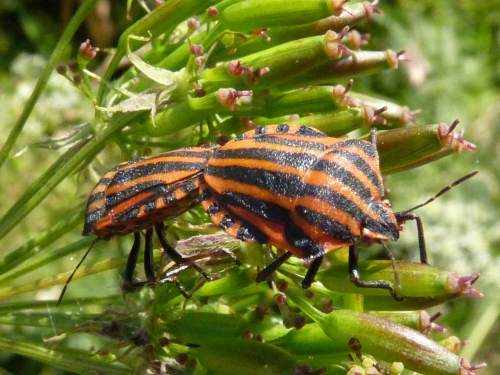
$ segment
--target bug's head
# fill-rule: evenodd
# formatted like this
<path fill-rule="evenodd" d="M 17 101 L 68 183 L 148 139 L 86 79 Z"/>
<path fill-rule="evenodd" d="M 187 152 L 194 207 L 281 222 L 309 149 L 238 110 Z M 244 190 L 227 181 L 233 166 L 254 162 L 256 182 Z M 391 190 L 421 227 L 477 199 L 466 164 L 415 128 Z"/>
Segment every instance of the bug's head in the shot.
<path fill-rule="evenodd" d="M 368 207 L 372 214 L 366 217 L 363 223 L 363 237 L 370 241 L 388 241 L 386 240 L 397 241 L 399 237 L 399 230 L 398 223 L 392 210 L 390 202 L 387 199 L 382 201 L 372 201 Z"/>

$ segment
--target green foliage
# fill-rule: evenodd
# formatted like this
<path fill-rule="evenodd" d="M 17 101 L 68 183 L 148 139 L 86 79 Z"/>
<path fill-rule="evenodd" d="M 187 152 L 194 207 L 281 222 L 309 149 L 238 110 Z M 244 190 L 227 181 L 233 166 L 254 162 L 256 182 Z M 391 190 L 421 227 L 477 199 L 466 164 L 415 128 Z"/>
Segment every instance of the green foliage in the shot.
<path fill-rule="evenodd" d="M 500 200 L 498 153 L 499 48 L 496 34 L 499 4 L 468 1 L 404 1 L 380 5 L 385 14 L 366 20 L 362 3 L 345 4 L 352 14 L 328 7 L 326 1 L 254 1 L 225 0 L 220 2 L 193 0 L 170 1 L 148 13 L 137 3 L 131 4 L 129 25 L 125 16 L 127 4 L 114 3 L 106 18 L 112 30 L 96 43 L 102 23 L 86 20 L 92 45 L 114 48 L 112 60 L 101 63 L 102 53 L 93 59 L 71 51 L 89 36 L 79 27 L 98 2 L 86 0 L 61 35 L 52 28 L 54 13 L 29 1 L 0 4 L 0 19 L 16 25 L 0 37 L 0 52 L 8 52 L 2 64 L 0 99 L 6 109 L 0 114 L 4 129 L 0 137 L 0 176 L 2 217 L 0 221 L 0 316 L 0 368 L 19 373 L 12 364 L 18 357 L 29 358 L 24 373 L 82 373 L 132 374 L 137 373 L 234 373 L 239 365 L 252 373 L 308 373 L 304 364 L 315 370 L 325 367 L 328 374 L 345 374 L 353 363 L 367 372 L 373 362 L 360 354 L 403 364 L 424 374 L 455 374 L 459 367 L 458 356 L 408 328 L 384 323 L 389 319 L 416 328 L 417 314 L 405 320 L 392 311 L 384 320 L 358 313 L 363 310 L 421 309 L 439 305 L 471 289 L 447 290 L 449 272 L 433 267 L 426 271 L 401 265 L 401 282 L 411 287 L 411 297 L 402 304 L 365 289 L 351 295 L 347 275 L 345 257 L 343 249 L 328 256 L 333 267 L 322 271 L 307 300 L 295 283 L 305 272 L 296 258 L 271 279 L 273 288 L 253 282 L 258 269 L 271 262 L 263 247 L 241 243 L 206 226 L 208 219 L 198 206 L 169 223 L 168 236 L 187 257 L 193 252 L 213 252 L 221 246 L 236 253 L 243 265 L 238 267 L 222 253 L 199 262 L 217 281 L 205 282 L 195 271 L 185 270 L 178 279 L 192 298 L 185 300 L 175 283 L 165 283 L 132 294 L 121 291 L 121 277 L 132 242 L 127 236 L 98 242 L 73 279 L 61 307 L 54 308 L 61 287 L 93 239 L 80 237 L 86 200 L 94 184 L 112 166 L 134 157 L 239 134 L 250 126 L 283 122 L 309 124 L 333 136 L 361 136 L 367 125 L 384 117 L 391 127 L 376 123 L 386 147 L 380 146 L 383 173 L 412 169 L 389 177 L 386 182 L 395 211 L 407 209 L 423 201 L 454 180 L 479 166 L 481 174 L 421 211 L 432 265 L 463 274 L 482 273 L 476 288 L 486 293 L 486 298 L 455 300 L 438 308 L 448 310 L 444 321 L 461 338 L 473 341 L 459 356 L 493 363 L 495 323 L 499 302 L 489 291 L 499 287 L 498 266 L 499 223 L 496 213 Z M 437 121 L 452 122 L 458 116 L 464 125 L 467 139 L 479 146 L 476 153 L 436 160 L 467 144 L 458 134 L 438 138 Z M 399 259 L 417 259 L 416 233 L 409 224 L 399 243 L 389 245 Z M 340 41 L 346 24 L 372 34 L 368 46 L 356 45 L 353 39 Z M 425 350 L 407 354 L 397 349 L 423 339 Z M 378 274 L 377 263 L 368 260 L 365 272 L 375 272 L 375 279 L 391 279 L 390 273 Z M 79 66 L 66 65 L 63 75 L 51 74 L 58 63 L 77 59 Z M 354 332 L 361 341 L 361 351 L 343 341 Z M 386 48 L 405 49 L 411 61 L 406 62 Z M 353 92 L 346 93 L 334 85 L 347 83 L 354 77 Z M 411 114 L 403 104 L 423 110 L 413 125 Z M 185 20 L 194 15 L 202 26 L 188 29 Z M 270 40 L 249 30 L 269 27 Z M 207 16 L 206 9 L 215 4 L 220 17 Z M 328 24 L 308 25 L 331 14 Z M 189 53 L 192 45 L 204 46 L 200 54 Z M 354 51 L 357 61 L 347 55 L 343 43 Z M 482 375 L 495 374 L 494 366 L 481 370 Z M 132 63 L 120 71 L 125 56 Z M 290 284 L 288 291 L 279 289 L 284 281 Z M 329 315 L 332 306 L 345 309 Z M 411 169 L 424 162 L 434 162 L 422 168 Z M 385 106 L 390 107 L 380 114 L 372 112 Z M 101 81 L 84 68 L 102 76 Z M 161 263 L 159 251 L 155 253 L 157 264 Z M 353 100 L 366 106 L 353 107 Z M 23 54 L 24 50 L 45 56 Z"/>

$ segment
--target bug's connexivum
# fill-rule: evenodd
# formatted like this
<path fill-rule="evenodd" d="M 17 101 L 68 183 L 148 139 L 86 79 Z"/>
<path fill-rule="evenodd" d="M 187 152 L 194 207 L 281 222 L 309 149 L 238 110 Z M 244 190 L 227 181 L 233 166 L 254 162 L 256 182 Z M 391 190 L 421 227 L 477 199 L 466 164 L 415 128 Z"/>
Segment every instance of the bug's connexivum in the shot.
<path fill-rule="evenodd" d="M 147 335 L 156 355 L 146 348 L 138 357 L 143 369 L 155 369 L 158 363 L 181 372 L 210 371 L 232 375 L 239 362 L 252 367 L 249 373 L 284 374 L 348 373 L 350 367 L 363 368 L 363 355 L 391 362 L 402 362 L 409 370 L 436 375 L 472 375 L 475 368 L 428 337 L 398 323 L 359 311 L 369 308 L 375 310 L 397 310 L 397 305 L 413 311 L 461 296 L 477 278 L 458 277 L 460 287 L 447 290 L 450 273 L 426 265 L 392 262 L 386 270 L 375 270 L 371 279 L 363 273 L 378 267 L 376 262 L 358 264 L 357 243 L 397 241 L 403 223 L 414 219 L 419 227 L 421 260 L 427 261 L 420 217 L 408 211 L 394 212 L 385 198 L 382 176 L 420 166 L 465 148 L 474 149 L 451 125 L 416 125 L 415 110 L 356 92 L 356 76 L 395 68 L 407 59 L 404 52 L 362 50 L 369 38 L 350 29 L 356 23 L 381 13 L 377 1 L 350 3 L 340 0 L 237 0 L 209 1 L 177 0 L 158 6 L 121 36 L 119 47 L 103 78 L 108 82 L 125 54 L 134 65 L 110 87 L 103 83 L 95 99 L 98 107 L 94 139 L 107 130 L 108 141 L 117 141 L 130 156 L 97 182 L 88 204 L 85 232 L 106 239 L 134 232 L 136 237 L 127 269 L 127 281 L 132 280 L 142 231 L 146 231 L 145 283 L 156 287 L 145 309 L 135 305 L 131 320 Z M 205 230 L 208 220 L 240 241 L 239 267 L 212 273 L 208 259 L 229 264 L 210 244 L 208 254 L 192 256 L 178 252 L 169 244 Z M 296 338 L 287 326 L 320 328 L 329 349 L 319 348 L 312 338 L 304 336 L 303 357 L 295 353 Z M 329 266 L 321 264 L 325 252 L 339 251 L 349 246 L 349 264 Z M 310 289 L 306 301 L 294 285 L 287 291 L 278 289 L 276 270 L 291 284 L 299 282 Z M 239 327 L 237 331 L 196 330 L 200 325 L 221 324 L 225 317 Z M 349 357 L 348 341 L 355 336 L 361 343 L 360 356 Z M 367 133 L 370 126 L 379 128 L 364 140 L 342 138 L 352 131 Z M 162 269 L 155 269 L 151 253 L 156 246 L 163 250 Z M 274 262 L 259 243 L 285 249 Z M 158 146 L 162 153 L 139 159 L 147 146 Z M 328 315 L 315 309 L 326 300 L 332 305 Z M 196 324 L 182 318 L 187 313 L 200 317 Z M 297 258 L 311 259 L 306 272 Z M 191 223 L 188 230 L 171 220 Z M 139 56 L 136 51 L 144 45 L 148 50 Z M 174 329 L 176 321 L 183 322 L 182 330 Z M 201 310 L 215 315 L 196 314 Z M 393 373 L 403 371 L 398 364 Z M 318 283 L 313 281 L 319 269 Z M 252 280 L 270 281 L 258 284 Z"/>

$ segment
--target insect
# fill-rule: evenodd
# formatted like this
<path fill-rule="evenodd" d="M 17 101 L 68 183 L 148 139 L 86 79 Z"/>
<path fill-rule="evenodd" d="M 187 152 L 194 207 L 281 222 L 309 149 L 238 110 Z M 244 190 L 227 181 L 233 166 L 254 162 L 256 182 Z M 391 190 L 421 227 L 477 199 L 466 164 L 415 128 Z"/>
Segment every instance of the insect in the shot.
<path fill-rule="evenodd" d="M 220 227 L 230 235 L 243 241 L 275 245 L 289 251 L 264 269 L 257 277 L 258 282 L 263 281 L 292 255 L 312 261 L 301 286 L 308 288 L 312 283 L 326 253 L 349 245 L 349 269 L 351 281 L 359 287 L 387 289 L 395 299 L 399 299 L 390 281 L 362 281 L 359 276 L 357 243 L 361 241 L 377 242 L 383 245 L 385 241 L 397 241 L 402 224 L 409 220 L 415 220 L 417 224 L 421 262 L 428 263 L 421 218 L 412 211 L 430 202 L 452 187 L 448 186 L 427 202 L 407 211 L 393 212 L 389 201 L 383 199 L 384 190 L 376 145 L 376 130 L 371 131 L 371 141 L 351 139 L 332 138 L 310 127 L 283 124 L 258 128 L 242 135 L 213 150 L 200 181 L 201 203 L 213 223 Z M 474 172 L 453 183 L 455 185 L 473 176 Z"/>
<path fill-rule="evenodd" d="M 208 279 L 204 271 L 196 264 L 184 258 L 168 244 L 164 234 L 164 221 L 180 214 L 199 202 L 214 224 L 231 236 L 247 242 L 275 245 L 289 250 L 259 273 L 257 281 L 263 281 L 292 255 L 312 261 L 301 286 L 308 288 L 313 281 L 326 252 L 349 246 L 349 271 L 352 282 L 359 287 L 387 289 L 395 299 L 399 299 L 390 281 L 362 281 L 359 274 L 357 244 L 362 241 L 376 242 L 397 241 L 402 224 L 409 220 L 415 220 L 417 224 L 421 262 L 428 263 L 421 219 L 412 211 L 425 205 L 455 185 L 473 176 L 474 172 L 458 180 L 424 203 L 406 211 L 394 213 L 388 200 L 384 200 L 384 190 L 376 145 L 376 131 L 372 131 L 370 141 L 351 139 L 333 138 L 309 126 L 280 124 L 261 127 L 245 133 L 221 146 L 217 144 L 185 148 L 150 157 L 138 158 L 117 166 L 105 175 L 94 188 L 89 199 L 83 235 L 95 234 L 101 239 L 107 240 L 114 236 L 134 233 L 134 243 L 128 259 L 125 278 L 126 285 L 134 285 L 133 276 L 141 244 L 140 231 L 145 230 L 145 272 L 148 282 L 156 281 L 152 257 L 153 237 L 155 232 L 164 251 L 178 265 L 177 270 L 193 267 Z"/>
<path fill-rule="evenodd" d="M 184 258 L 170 246 L 165 237 L 163 222 L 186 211 L 195 203 L 199 193 L 199 182 L 208 158 L 217 144 L 213 143 L 204 146 L 190 147 L 164 153 L 155 156 L 138 158 L 119 164 L 108 172 L 97 184 L 92 191 L 88 201 L 83 235 L 95 234 L 99 239 L 108 240 L 112 237 L 134 233 L 134 242 L 128 258 L 125 274 L 125 286 L 131 288 L 145 284 L 133 281 L 133 277 L 141 245 L 141 231 L 145 230 L 144 263 L 145 274 L 148 282 L 156 282 L 153 258 L 153 239 L 155 232 L 163 249 L 174 262 L 184 268 L 193 267 L 205 277 L 209 278 L 200 266 Z M 78 268 L 91 250 L 91 246 L 67 281 L 62 291 L 57 304 L 61 302 L 67 286 Z"/>

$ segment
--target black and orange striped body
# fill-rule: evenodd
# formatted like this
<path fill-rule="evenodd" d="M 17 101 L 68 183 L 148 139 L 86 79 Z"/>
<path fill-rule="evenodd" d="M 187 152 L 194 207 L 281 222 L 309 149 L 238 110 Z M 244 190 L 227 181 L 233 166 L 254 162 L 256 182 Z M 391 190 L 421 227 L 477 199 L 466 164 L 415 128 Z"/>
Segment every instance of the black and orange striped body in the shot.
<path fill-rule="evenodd" d="M 386 288 L 396 297 L 392 284 L 384 281 L 362 282 L 357 271 L 357 243 L 362 240 L 374 241 L 397 240 L 399 236 L 398 221 L 411 219 L 408 214 L 400 218 L 395 216 L 387 202 L 382 200 L 384 191 L 375 142 L 330 137 L 315 129 L 306 126 L 281 124 L 262 127 L 243 134 L 221 146 L 215 144 L 185 148 L 151 157 L 139 158 L 119 165 L 106 174 L 93 190 L 88 203 L 84 235 L 94 234 L 103 239 L 134 232 L 135 238 L 125 276 L 131 281 L 140 245 L 139 231 L 146 230 L 145 265 L 147 280 L 154 281 L 152 266 L 152 246 L 153 226 L 165 252 L 179 265 L 194 267 L 207 278 L 206 274 L 195 264 L 188 262 L 167 243 L 163 231 L 163 222 L 180 214 L 199 201 L 213 222 L 232 236 L 244 241 L 276 245 L 289 251 L 259 274 L 258 281 L 262 281 L 291 255 L 312 260 L 302 286 L 308 287 L 313 280 L 325 253 L 346 246 L 350 247 L 350 277 L 357 286 Z"/>
<path fill-rule="evenodd" d="M 376 241 L 397 240 L 399 236 L 397 221 L 388 203 L 381 201 L 384 191 L 376 147 L 371 142 L 349 139 L 331 138 L 311 128 L 298 126 L 263 127 L 238 137 L 215 150 L 207 163 L 200 186 L 202 204 L 212 221 L 231 235 L 244 241 L 271 244 L 287 249 L 299 258 L 315 259 L 322 257 L 325 252 L 354 244 L 364 239 Z"/>
<path fill-rule="evenodd" d="M 168 152 L 155 156 L 138 158 L 118 165 L 105 175 L 94 188 L 88 201 L 86 218 L 83 235 L 96 234 L 99 238 L 107 239 L 116 235 L 123 235 L 149 228 L 168 219 L 175 217 L 189 209 L 199 195 L 199 184 L 202 172 L 210 155 L 218 145 L 211 144 L 206 146 L 190 147 Z"/>

